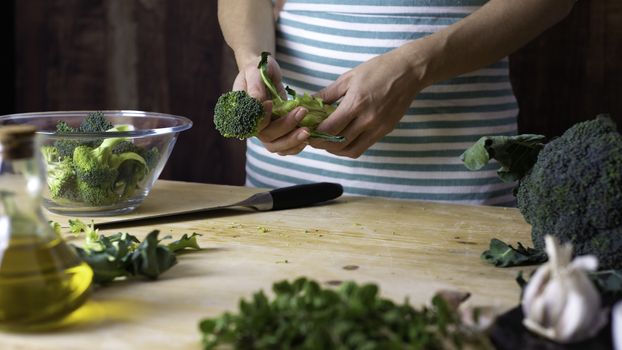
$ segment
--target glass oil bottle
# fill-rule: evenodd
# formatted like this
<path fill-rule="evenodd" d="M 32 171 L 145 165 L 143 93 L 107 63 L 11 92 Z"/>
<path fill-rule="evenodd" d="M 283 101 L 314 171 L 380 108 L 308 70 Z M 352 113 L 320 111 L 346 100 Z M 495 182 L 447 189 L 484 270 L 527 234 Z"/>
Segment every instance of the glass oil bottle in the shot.
<path fill-rule="evenodd" d="M 34 128 L 27 125 L 0 126 L 0 328 L 9 329 L 18 329 L 57 320 L 77 309 L 88 298 L 93 274 L 92 270 L 76 254 L 53 229 L 44 216 L 41 205 L 42 186 L 46 183 L 40 165 L 40 154 Z"/>

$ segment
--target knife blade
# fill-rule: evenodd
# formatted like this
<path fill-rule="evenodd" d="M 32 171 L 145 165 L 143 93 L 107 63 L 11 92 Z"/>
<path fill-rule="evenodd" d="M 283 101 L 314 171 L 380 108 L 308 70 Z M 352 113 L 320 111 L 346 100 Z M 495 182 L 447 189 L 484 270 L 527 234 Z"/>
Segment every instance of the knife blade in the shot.
<path fill-rule="evenodd" d="M 124 218 L 111 222 L 95 223 L 95 226 L 99 228 L 106 226 L 117 226 L 120 224 L 125 224 L 157 218 L 162 218 L 210 211 L 235 207 L 245 207 L 254 209 L 260 211 L 285 210 L 307 206 L 327 201 L 337 198 L 343 194 L 343 186 L 337 183 L 321 182 L 290 186 L 257 193 L 247 198 L 237 202 L 228 204 L 194 209 L 169 213 L 157 213 L 145 216 Z"/>

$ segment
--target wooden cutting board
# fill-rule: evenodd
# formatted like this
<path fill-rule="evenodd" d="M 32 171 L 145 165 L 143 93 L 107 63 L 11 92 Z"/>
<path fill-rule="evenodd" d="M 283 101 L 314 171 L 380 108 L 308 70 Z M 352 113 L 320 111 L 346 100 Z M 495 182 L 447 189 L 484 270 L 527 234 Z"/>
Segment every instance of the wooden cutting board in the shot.
<path fill-rule="evenodd" d="M 122 228 L 140 239 L 155 228 L 177 240 L 182 234 L 197 232 L 202 250 L 179 256 L 179 263 L 155 281 L 133 280 L 116 282 L 106 287 L 96 288 L 90 301 L 56 330 L 25 334 L 0 332 L 0 349 L 5 350 L 132 350 L 136 349 L 165 350 L 201 350 L 198 322 L 205 317 L 214 317 L 228 310 L 237 310 L 239 298 L 248 298 L 256 291 L 262 289 L 268 293 L 273 282 L 304 276 L 314 279 L 327 288 L 342 281 L 373 282 L 380 286 L 382 295 L 400 303 L 407 297 L 412 305 L 421 306 L 429 303 L 434 292 L 443 288 L 471 292 L 471 305 L 490 305 L 506 310 L 518 306 L 520 289 L 514 280 L 519 270 L 528 275 L 535 267 L 498 268 L 481 261 L 480 254 L 487 248 L 491 238 L 500 238 L 509 243 L 522 242 L 530 246 L 530 230 L 517 209 L 394 200 L 346 195 L 325 204 L 289 210 L 258 212 L 231 210 L 225 214 L 210 212 L 203 215 L 149 222 Z M 165 205 L 175 203 L 180 207 L 193 198 L 204 197 L 214 203 L 221 198 L 227 200 L 246 196 L 257 189 L 200 184 L 180 183 L 159 183 L 150 199 Z M 80 244 L 84 238 L 71 236 L 66 228 L 63 235 L 70 242 Z M 116 229 L 102 229 L 102 234 L 113 234 L 120 231 Z M 136 215 L 150 211 L 146 204 Z M 158 188 L 176 188 L 178 192 L 162 190 Z"/>
<path fill-rule="evenodd" d="M 61 215 L 46 211 L 48 219 L 57 222 L 66 227 L 68 219 L 80 218 L 81 220 L 101 224 L 118 223 L 139 218 L 150 218 L 173 214 L 184 213 L 235 203 L 259 192 L 266 191 L 263 189 L 235 186 L 214 185 L 162 180 L 157 180 L 150 193 L 140 207 L 129 213 L 112 216 L 92 216 L 78 217 L 74 215 Z"/>

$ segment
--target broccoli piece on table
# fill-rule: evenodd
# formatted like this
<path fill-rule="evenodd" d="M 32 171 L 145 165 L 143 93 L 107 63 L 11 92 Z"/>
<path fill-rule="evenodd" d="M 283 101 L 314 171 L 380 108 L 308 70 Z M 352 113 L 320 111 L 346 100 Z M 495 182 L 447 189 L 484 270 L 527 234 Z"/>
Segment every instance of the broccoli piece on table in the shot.
<path fill-rule="evenodd" d="M 78 187 L 83 200 L 87 203 L 93 205 L 108 205 L 114 203 L 130 192 L 124 190 L 122 195 L 115 191 L 121 183 L 137 183 L 144 178 L 147 170 L 147 166 L 145 160 L 139 154 L 132 152 L 128 152 L 117 154 L 112 153 L 113 147 L 124 140 L 123 138 L 109 138 L 104 140 L 99 147 L 95 148 L 87 146 L 80 146 L 75 149 L 73 156 L 74 167 L 76 172 Z M 130 178 L 125 172 L 123 178 L 119 177 L 119 169 L 126 161 L 132 161 L 137 162 L 142 166 L 138 170 L 132 173 Z"/>
<path fill-rule="evenodd" d="M 544 236 L 549 233 L 564 242 L 571 242 L 577 255 L 592 254 L 598 256 L 600 268 L 622 268 L 622 137 L 615 124 L 608 116 L 602 115 L 593 120 L 579 123 L 570 128 L 560 137 L 546 144 L 539 151 L 530 168 L 520 179 L 516 192 L 517 204 L 526 221 L 532 225 L 532 240 L 536 249 L 544 250 Z M 500 162 L 504 168 L 510 168 L 511 163 L 524 159 L 525 152 L 515 152 L 504 159 L 495 156 L 494 151 L 480 147 L 480 151 L 467 150 L 465 162 L 468 162 L 473 154 L 484 153 Z"/>
<path fill-rule="evenodd" d="M 258 131 L 258 126 L 264 116 L 263 104 L 243 91 L 229 91 L 220 96 L 216 104 L 214 119 L 216 129 L 225 137 L 234 137 L 242 139 L 248 138 L 256 135 Z M 311 137 L 334 142 L 342 142 L 345 138 L 317 131 L 314 129 L 335 110 L 334 106 L 323 103 L 321 99 L 307 94 L 298 97 L 293 89 L 287 89 L 292 99 L 284 99 L 279 95 L 275 86 L 268 76 L 267 67 L 269 53 L 264 52 L 258 67 L 263 82 L 271 94 L 273 105 L 272 114 L 277 117 L 283 117 L 300 105 L 309 111 L 298 125 L 310 128 Z"/>

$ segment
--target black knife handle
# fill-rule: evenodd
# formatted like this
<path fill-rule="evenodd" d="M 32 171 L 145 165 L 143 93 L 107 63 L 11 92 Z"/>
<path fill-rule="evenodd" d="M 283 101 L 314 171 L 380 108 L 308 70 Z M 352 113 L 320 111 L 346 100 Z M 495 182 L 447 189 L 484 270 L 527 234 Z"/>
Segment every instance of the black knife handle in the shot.
<path fill-rule="evenodd" d="M 270 191 L 270 193 L 273 199 L 273 205 L 272 210 L 277 210 L 295 208 L 314 204 L 337 198 L 342 195 L 343 191 L 342 185 L 335 183 L 322 182 L 320 183 L 316 183 L 297 185 L 288 187 L 280 188 Z"/>

